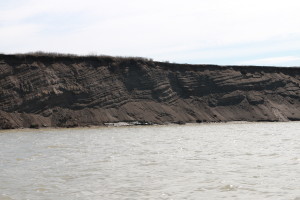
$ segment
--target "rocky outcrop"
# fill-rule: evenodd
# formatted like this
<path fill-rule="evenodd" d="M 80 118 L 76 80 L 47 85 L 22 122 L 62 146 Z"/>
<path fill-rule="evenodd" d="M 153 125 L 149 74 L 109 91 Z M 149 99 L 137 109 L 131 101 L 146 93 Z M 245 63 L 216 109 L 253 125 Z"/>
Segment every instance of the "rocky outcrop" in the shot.
<path fill-rule="evenodd" d="M 70 127 L 96 125 L 103 125 L 107 123 L 126 122 L 140 122 L 139 124 L 153 123 L 157 124 L 195 122 L 256 121 L 279 121 L 300 120 L 300 68 L 240 66 L 195 65 L 163 63 L 140 58 L 119 58 L 104 56 L 88 56 L 84 57 L 68 55 L 28 55 L 0 55 L 0 128 L 4 129 L 30 127 Z"/>

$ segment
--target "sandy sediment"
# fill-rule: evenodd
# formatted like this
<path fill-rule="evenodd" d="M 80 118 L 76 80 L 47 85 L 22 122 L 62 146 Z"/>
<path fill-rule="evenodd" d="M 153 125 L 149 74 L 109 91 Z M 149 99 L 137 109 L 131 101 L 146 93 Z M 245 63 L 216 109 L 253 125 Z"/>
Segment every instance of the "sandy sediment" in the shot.
<path fill-rule="evenodd" d="M 163 63 L 141 58 L 118 58 L 106 56 L 88 56 L 84 57 L 67 55 L 31 55 L 0 55 L 0 129 L 51 127 L 68 127 L 95 126 L 122 123 L 145 125 L 151 124 L 219 122 L 238 121 L 292 121 L 300 119 L 300 68 L 241 66 L 196 65 Z"/>

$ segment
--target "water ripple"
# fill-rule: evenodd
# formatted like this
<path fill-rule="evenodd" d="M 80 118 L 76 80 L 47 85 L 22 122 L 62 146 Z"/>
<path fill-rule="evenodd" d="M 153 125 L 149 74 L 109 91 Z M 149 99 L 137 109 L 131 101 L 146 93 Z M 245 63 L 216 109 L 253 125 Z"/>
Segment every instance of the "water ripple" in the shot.
<path fill-rule="evenodd" d="M 80 129 L 39 130 L 39 135 L 35 132 L 19 130 L 1 133 L 0 148 L 0 192 L 0 200 L 29 199 L 35 200 L 42 199 L 113 199 L 230 199 L 283 199 L 300 200 L 299 194 L 300 182 L 300 164 L 299 159 L 300 151 L 299 140 L 300 122 L 290 123 L 250 123 L 228 124 L 214 124 L 175 126 L 132 127 Z"/>

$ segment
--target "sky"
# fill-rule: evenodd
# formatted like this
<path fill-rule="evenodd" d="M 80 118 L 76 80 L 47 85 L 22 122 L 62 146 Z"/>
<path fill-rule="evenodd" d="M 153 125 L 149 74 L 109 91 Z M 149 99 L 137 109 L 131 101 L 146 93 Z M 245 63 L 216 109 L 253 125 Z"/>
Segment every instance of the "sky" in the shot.
<path fill-rule="evenodd" d="M 0 0 L 0 52 L 5 54 L 33 52 L 38 51 L 65 53 L 84 55 L 95 54 L 117 56 L 134 56 L 150 58 L 160 61 L 166 61 L 180 63 L 203 64 L 236 65 L 255 65 L 300 66 L 300 0 L 294 0 L 146 0 L 19 0 Z"/>

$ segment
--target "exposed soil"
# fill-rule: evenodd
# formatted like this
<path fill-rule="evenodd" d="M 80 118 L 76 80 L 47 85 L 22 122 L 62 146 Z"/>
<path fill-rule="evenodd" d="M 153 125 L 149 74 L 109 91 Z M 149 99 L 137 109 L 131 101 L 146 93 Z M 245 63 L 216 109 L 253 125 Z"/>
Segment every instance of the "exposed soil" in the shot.
<path fill-rule="evenodd" d="M 163 63 L 140 58 L 92 57 L 69 56 L 59 55 L 0 55 L 0 129 L 52 127 L 69 127 L 102 125 L 110 123 L 127 122 L 141 124 L 188 123 L 242 121 L 283 121 L 300 120 L 300 68 L 241 66 L 195 65 Z"/>

